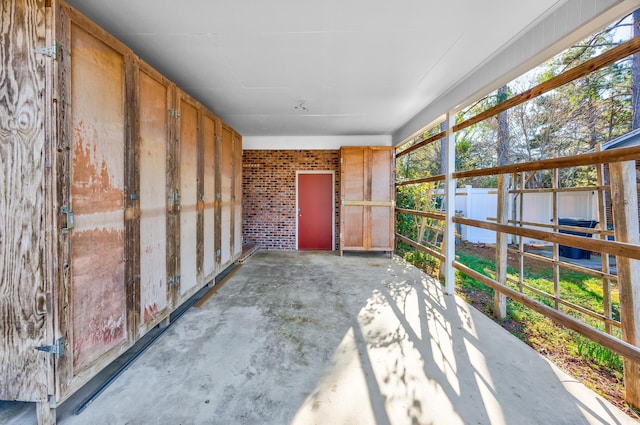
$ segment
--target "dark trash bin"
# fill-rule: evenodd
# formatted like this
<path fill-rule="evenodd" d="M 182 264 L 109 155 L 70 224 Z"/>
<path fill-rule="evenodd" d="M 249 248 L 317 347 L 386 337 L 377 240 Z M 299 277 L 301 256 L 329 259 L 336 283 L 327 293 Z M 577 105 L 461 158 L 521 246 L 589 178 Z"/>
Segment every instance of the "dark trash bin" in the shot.
<path fill-rule="evenodd" d="M 573 259 L 589 259 L 590 257 L 591 251 L 563 245 L 559 245 L 559 255 L 565 257 Z M 558 225 L 588 228 L 595 228 L 599 221 L 578 218 L 558 218 Z M 559 230 L 559 233 L 569 234 L 578 236 L 591 237 L 592 233 L 566 230 Z"/>

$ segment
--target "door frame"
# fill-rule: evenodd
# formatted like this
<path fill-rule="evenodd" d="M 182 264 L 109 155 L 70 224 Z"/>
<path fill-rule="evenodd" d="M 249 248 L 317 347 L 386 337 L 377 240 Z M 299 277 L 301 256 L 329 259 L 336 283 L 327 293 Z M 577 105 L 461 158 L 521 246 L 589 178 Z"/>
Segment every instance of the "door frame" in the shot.
<path fill-rule="evenodd" d="M 295 188 L 296 192 L 295 213 L 295 249 L 299 250 L 298 242 L 299 240 L 299 218 L 298 214 L 299 204 L 299 174 L 330 174 L 332 177 L 332 200 L 331 204 L 332 210 L 331 209 L 332 225 L 332 238 L 331 251 L 335 251 L 336 235 L 336 207 L 335 186 L 336 172 L 333 170 L 297 170 L 296 175 Z"/>

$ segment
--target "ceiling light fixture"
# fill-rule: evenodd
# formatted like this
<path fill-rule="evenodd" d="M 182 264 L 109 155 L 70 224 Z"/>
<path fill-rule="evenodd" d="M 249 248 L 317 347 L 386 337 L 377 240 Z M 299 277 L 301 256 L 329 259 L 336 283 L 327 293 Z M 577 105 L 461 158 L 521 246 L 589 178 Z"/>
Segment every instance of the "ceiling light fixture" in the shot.
<path fill-rule="evenodd" d="M 307 100 L 300 100 L 298 104 L 295 107 L 294 105 L 294 109 L 298 109 L 307 112 L 309 111 L 308 107 L 305 105 L 306 101 Z"/>

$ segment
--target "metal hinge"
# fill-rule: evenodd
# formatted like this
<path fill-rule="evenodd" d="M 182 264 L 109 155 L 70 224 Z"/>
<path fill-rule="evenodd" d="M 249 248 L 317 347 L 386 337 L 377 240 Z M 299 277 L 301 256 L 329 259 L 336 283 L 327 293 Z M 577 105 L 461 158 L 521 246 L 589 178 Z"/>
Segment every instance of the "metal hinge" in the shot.
<path fill-rule="evenodd" d="M 221 249 L 217 249 L 216 252 L 216 256 L 219 257 L 221 256 Z"/>
<path fill-rule="evenodd" d="M 175 109 L 168 109 L 168 111 L 171 117 L 176 118 L 176 119 L 181 117 L 180 116 L 179 112 Z"/>
<path fill-rule="evenodd" d="M 175 275 L 167 282 L 167 286 L 170 286 L 178 283 L 180 279 L 181 275 Z"/>
<path fill-rule="evenodd" d="M 130 200 L 138 200 L 140 196 L 139 195 L 139 194 L 132 193 L 129 197 L 130 197 Z"/>
<path fill-rule="evenodd" d="M 168 199 L 174 203 L 175 204 L 179 204 L 180 202 L 180 194 L 177 192 L 171 193 L 173 194 L 168 195 Z"/>
<path fill-rule="evenodd" d="M 65 351 L 64 346 L 64 338 L 62 337 L 57 339 L 54 345 L 47 345 L 35 347 L 37 351 L 41 351 L 46 353 L 55 354 L 59 356 L 63 356 Z"/>
<path fill-rule="evenodd" d="M 222 142 L 222 137 L 220 136 L 216 136 L 215 138 L 216 142 Z"/>
<path fill-rule="evenodd" d="M 75 224 L 74 213 L 67 206 L 63 206 L 59 209 L 61 213 L 66 215 L 67 217 L 67 226 L 61 229 L 61 233 L 64 234 L 69 234 L 70 230 L 74 228 Z"/>
<path fill-rule="evenodd" d="M 340 162 L 342 165 L 343 161 L 343 158 L 340 158 Z"/>
<path fill-rule="evenodd" d="M 42 54 L 51 57 L 55 60 L 59 60 L 62 55 L 62 45 L 59 43 L 54 41 L 52 46 L 33 49 L 35 54 Z"/>

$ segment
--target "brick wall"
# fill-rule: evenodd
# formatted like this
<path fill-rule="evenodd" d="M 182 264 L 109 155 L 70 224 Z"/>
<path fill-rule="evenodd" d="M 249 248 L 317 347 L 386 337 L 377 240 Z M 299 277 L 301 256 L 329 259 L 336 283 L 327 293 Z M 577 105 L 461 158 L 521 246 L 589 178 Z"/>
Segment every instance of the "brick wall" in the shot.
<path fill-rule="evenodd" d="M 255 244 L 262 249 L 296 249 L 296 171 L 320 170 L 335 171 L 336 184 L 335 191 L 336 206 L 335 208 L 336 216 L 335 220 L 336 250 L 339 246 L 339 193 L 339 150 L 244 150 L 243 155 L 243 240 L 245 244 Z"/>

